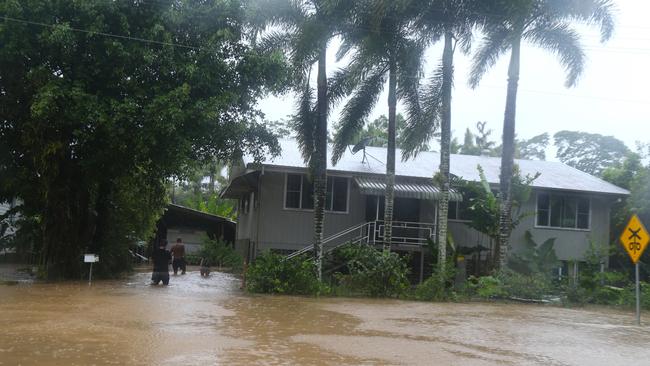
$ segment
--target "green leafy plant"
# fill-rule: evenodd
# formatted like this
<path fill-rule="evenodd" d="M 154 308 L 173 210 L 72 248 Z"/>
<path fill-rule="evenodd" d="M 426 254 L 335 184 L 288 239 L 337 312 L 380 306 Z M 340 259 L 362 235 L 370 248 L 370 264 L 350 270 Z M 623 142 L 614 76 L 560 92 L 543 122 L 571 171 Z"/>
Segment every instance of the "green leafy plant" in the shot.
<path fill-rule="evenodd" d="M 526 275 L 541 274 L 549 277 L 553 270 L 559 265 L 559 261 L 555 252 L 554 247 L 555 238 L 546 239 L 540 246 L 535 242 L 530 231 L 527 230 L 525 234 L 525 241 L 522 249 L 518 252 L 511 254 L 508 261 L 508 267 L 516 272 Z"/>
<path fill-rule="evenodd" d="M 493 276 L 485 276 L 479 277 L 469 276 L 467 283 L 467 288 L 471 295 L 476 295 L 481 298 L 486 299 L 498 298 L 503 297 L 507 295 L 500 280 Z"/>
<path fill-rule="evenodd" d="M 429 278 L 416 287 L 413 293 L 413 297 L 418 300 L 427 301 L 441 301 L 456 300 L 458 296 L 454 289 L 454 281 L 456 270 L 453 261 L 447 261 L 445 265 L 445 271 L 441 274 L 435 270 Z"/>
<path fill-rule="evenodd" d="M 269 252 L 266 252 L 256 258 L 246 272 L 246 287 L 247 291 L 255 293 L 268 293 L 283 294 L 306 295 L 317 295 L 322 293 L 326 293 L 328 289 L 322 285 L 317 278 L 315 265 L 313 261 L 302 257 L 287 259 L 283 256 Z"/>
<path fill-rule="evenodd" d="M 480 177 L 480 182 L 472 182 L 460 180 L 455 183 L 458 189 L 462 191 L 464 196 L 469 197 L 469 206 L 466 212 L 469 221 L 468 226 L 488 236 L 492 242 L 498 243 L 500 229 L 499 222 L 500 208 L 498 198 L 492 190 L 481 165 L 477 165 L 477 169 Z M 511 223 L 510 230 L 512 230 L 525 218 L 535 213 L 532 212 L 522 212 L 521 207 L 523 203 L 529 201 L 532 190 L 531 184 L 539 177 L 540 173 L 522 176 L 518 167 L 515 165 L 511 181 L 512 185 L 512 208 L 515 215 Z M 499 248 L 494 248 L 495 253 L 499 252 Z M 495 255 L 493 257 L 495 261 L 499 257 Z M 497 263 L 492 263 L 493 267 Z"/>
<path fill-rule="evenodd" d="M 635 285 L 634 283 L 630 283 L 621 293 L 620 300 L 620 305 L 631 306 L 635 306 L 636 302 Z M 641 295 L 640 302 L 641 308 L 646 309 L 650 309 L 650 283 L 640 281 L 640 291 Z"/>
<path fill-rule="evenodd" d="M 502 285 L 502 288 L 507 297 L 511 297 L 535 300 L 541 300 L 549 296 L 557 294 L 557 288 L 553 284 L 549 277 L 540 273 L 534 273 L 527 275 L 523 275 L 507 269 L 501 271 L 497 277 Z"/>
<path fill-rule="evenodd" d="M 234 249 L 230 244 L 214 239 L 205 239 L 198 254 L 199 258 L 205 258 L 210 265 L 221 267 L 228 267 L 234 270 L 240 269 L 244 260 Z"/>
<path fill-rule="evenodd" d="M 374 297 L 398 297 L 404 294 L 409 286 L 408 274 L 409 270 L 406 259 L 393 252 L 379 251 L 370 246 L 364 245 L 348 245 L 339 249 L 339 255 L 345 262 L 345 266 L 338 272 L 334 276 L 340 286 L 349 293 L 354 293 Z"/>

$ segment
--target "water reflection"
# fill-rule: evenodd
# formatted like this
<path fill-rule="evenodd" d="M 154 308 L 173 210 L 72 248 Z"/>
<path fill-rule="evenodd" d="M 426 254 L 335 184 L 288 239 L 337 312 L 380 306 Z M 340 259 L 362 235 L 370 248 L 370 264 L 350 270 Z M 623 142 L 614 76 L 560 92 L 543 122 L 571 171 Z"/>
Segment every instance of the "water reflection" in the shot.
<path fill-rule="evenodd" d="M 634 327 L 632 312 L 604 309 L 567 309 L 537 306 L 493 304 L 435 304 L 386 300 L 311 298 L 276 296 L 249 296 L 240 292 L 238 279 L 228 274 L 214 273 L 208 278 L 200 278 L 198 271 L 182 276 L 173 276 L 168 287 L 149 286 L 150 273 L 137 273 L 125 280 L 96 282 L 91 287 L 85 283 L 0 285 L 0 365 L 32 364 L 47 365 L 215 365 L 281 364 L 336 365 L 381 364 L 536 365 L 601 365 L 636 364 L 650 356 L 650 327 Z M 644 316 L 650 322 L 650 313 Z"/>

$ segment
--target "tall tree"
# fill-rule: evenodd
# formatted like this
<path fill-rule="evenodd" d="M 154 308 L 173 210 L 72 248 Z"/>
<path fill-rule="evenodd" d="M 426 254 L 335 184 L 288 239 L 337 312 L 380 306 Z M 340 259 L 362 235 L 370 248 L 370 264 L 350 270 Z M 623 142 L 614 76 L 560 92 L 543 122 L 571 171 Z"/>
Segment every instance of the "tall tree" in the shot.
<path fill-rule="evenodd" d="M 575 85 L 584 68 L 584 52 L 581 46 L 578 32 L 572 27 L 573 23 L 580 23 L 600 26 L 602 42 L 611 37 L 614 25 L 611 2 L 607 0 L 570 0 L 566 1 L 546 0 L 495 0 L 481 2 L 483 8 L 481 12 L 487 14 L 495 14 L 487 17 L 482 25 L 485 40 L 475 54 L 469 80 L 470 86 L 476 87 L 484 75 L 506 51 L 510 50 L 507 93 L 503 129 L 503 148 L 500 179 L 500 211 L 499 262 L 501 267 L 506 264 L 511 226 L 511 179 L 513 170 L 515 150 L 515 124 L 516 104 L 520 65 L 521 44 L 523 40 L 557 55 L 567 73 L 566 87 L 570 87 Z"/>
<path fill-rule="evenodd" d="M 368 139 L 367 146 L 387 147 L 388 135 L 388 119 L 386 115 L 382 115 L 366 124 L 361 132 L 360 132 L 358 140 Z M 409 125 L 408 127 L 406 119 L 401 113 L 397 113 L 396 118 L 396 147 L 399 149 L 404 149 L 408 147 L 405 144 L 405 138 L 408 133 Z M 428 141 L 422 141 L 421 145 L 417 148 L 423 151 L 429 151 L 430 147 Z"/>
<path fill-rule="evenodd" d="M 318 279 L 322 276 L 322 247 L 327 179 L 328 106 L 329 104 L 327 74 L 327 49 L 329 41 L 339 32 L 339 24 L 353 4 L 343 0 L 308 0 L 304 1 L 282 0 L 269 0 L 265 2 L 259 2 L 255 19 L 261 19 L 256 25 L 279 25 L 287 29 L 282 31 L 272 31 L 263 40 L 267 47 L 282 47 L 289 52 L 292 65 L 296 71 L 296 89 L 301 94 L 298 104 L 294 122 L 297 133 L 297 138 L 304 159 L 309 165 L 313 185 L 314 199 L 314 228 L 313 251 Z M 317 82 L 316 101 L 314 106 L 313 90 L 310 84 L 311 68 L 315 63 L 317 68 Z"/>
<path fill-rule="evenodd" d="M 360 132 L 376 103 L 381 92 L 388 80 L 388 126 L 384 228 L 384 250 L 389 252 L 392 236 L 394 191 L 395 177 L 396 119 L 397 99 L 406 99 L 415 106 L 419 106 L 418 88 L 424 44 L 412 36 L 414 30 L 410 27 L 414 7 L 411 0 L 366 0 L 356 2 L 352 14 L 343 30 L 343 42 L 338 54 L 339 59 L 352 52 L 351 63 L 333 77 L 333 99 L 339 99 L 352 93 L 351 99 L 344 106 L 334 140 L 332 163 L 337 164 L 347 147 Z M 410 109 L 407 118 L 419 114 Z"/>
<path fill-rule="evenodd" d="M 271 134 L 256 122 L 255 100 L 270 88 L 278 88 L 283 84 L 284 64 L 278 54 L 272 57 L 255 53 L 247 45 L 242 36 L 244 15 L 240 3 L 223 1 L 133 2 L 95 0 L 83 1 L 30 0 L 25 2 L 1 1 L 0 58 L 0 201 L 14 197 L 22 198 L 21 215 L 34 218 L 39 239 L 35 244 L 49 277 L 78 278 L 83 268 L 79 258 L 86 249 L 102 255 L 98 270 L 115 275 L 128 264 L 128 245 L 134 241 L 148 239 L 165 204 L 166 179 L 182 174 L 190 162 L 216 157 L 227 161 L 233 151 L 249 152 L 258 158 L 277 146 Z"/>
<path fill-rule="evenodd" d="M 441 129 L 439 175 L 440 195 L 438 202 L 437 240 L 438 246 L 438 272 L 444 281 L 446 255 L 448 210 L 450 183 L 451 125 L 451 107 L 453 76 L 453 59 L 456 46 L 460 45 L 464 51 L 468 52 L 472 34 L 472 19 L 470 15 L 471 1 L 457 0 L 432 0 L 420 3 L 420 13 L 416 20 L 416 24 L 423 36 L 430 42 L 434 42 L 442 35 L 444 43 L 441 65 L 434 71 L 434 75 L 425 95 L 424 106 L 425 113 L 420 117 L 411 119 L 407 139 L 409 147 L 402 158 L 406 158 L 417 153 L 423 140 L 431 138 L 436 129 L 436 125 L 439 120 Z"/>
<path fill-rule="evenodd" d="M 631 152 L 623 142 L 612 136 L 605 136 L 598 134 L 576 131 L 564 131 L 557 132 L 554 136 L 555 145 L 557 149 L 557 156 L 559 160 L 566 164 L 593 175 L 601 175 L 606 168 L 615 166 L 625 158 Z"/>
<path fill-rule="evenodd" d="M 476 133 L 471 132 L 469 128 L 466 129 L 464 137 L 463 144 L 460 149 L 460 153 L 464 155 L 485 155 L 494 156 L 495 142 L 490 139 L 492 133 L 492 129 L 486 129 L 487 122 L 483 121 L 476 122 Z"/>

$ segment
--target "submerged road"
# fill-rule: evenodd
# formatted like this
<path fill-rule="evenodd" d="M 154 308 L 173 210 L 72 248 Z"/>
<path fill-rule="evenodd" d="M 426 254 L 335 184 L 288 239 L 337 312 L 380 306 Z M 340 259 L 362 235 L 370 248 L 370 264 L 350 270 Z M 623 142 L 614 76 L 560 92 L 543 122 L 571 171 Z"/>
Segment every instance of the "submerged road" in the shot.
<path fill-rule="evenodd" d="M 138 273 L 123 281 L 101 281 L 89 286 L 85 283 L 0 285 L 0 365 L 360 365 L 650 365 L 650 326 L 635 327 L 633 312 L 600 308 L 570 309 L 549 306 L 485 303 L 443 304 L 384 300 L 326 298 L 319 299 L 278 296 L 252 296 L 241 293 L 238 279 L 226 274 L 214 273 L 208 278 L 201 278 L 196 271 L 182 276 L 172 276 L 170 287 L 148 286 L 149 273 Z M 650 324 L 650 314 L 644 313 L 646 324 Z"/>

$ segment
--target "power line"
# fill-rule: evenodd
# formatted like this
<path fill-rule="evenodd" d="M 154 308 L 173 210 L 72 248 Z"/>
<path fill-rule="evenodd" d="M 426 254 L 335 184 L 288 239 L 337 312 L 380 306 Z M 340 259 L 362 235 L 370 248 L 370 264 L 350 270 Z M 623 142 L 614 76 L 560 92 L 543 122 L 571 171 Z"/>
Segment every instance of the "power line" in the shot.
<path fill-rule="evenodd" d="M 572 97 L 585 99 L 602 100 L 616 102 L 639 104 L 647 105 L 650 104 L 650 101 L 637 100 L 614 98 L 595 96 L 579 95 L 573 94 L 539 90 L 530 89 L 518 88 L 518 91 L 529 93 L 552 95 L 566 97 Z M 493 85 L 481 85 L 484 87 L 495 89 L 504 89 L 506 88 Z"/>
<path fill-rule="evenodd" d="M 8 21 L 44 27 L 51 28 L 64 27 L 72 31 L 93 35 L 97 35 L 114 38 L 134 41 L 153 44 L 176 47 L 200 51 L 204 48 L 195 46 L 179 44 L 171 42 L 159 41 L 144 38 L 121 35 L 78 28 L 71 27 L 64 24 L 50 24 L 21 19 L 13 18 L 5 16 L 1 16 L 0 18 Z"/>

